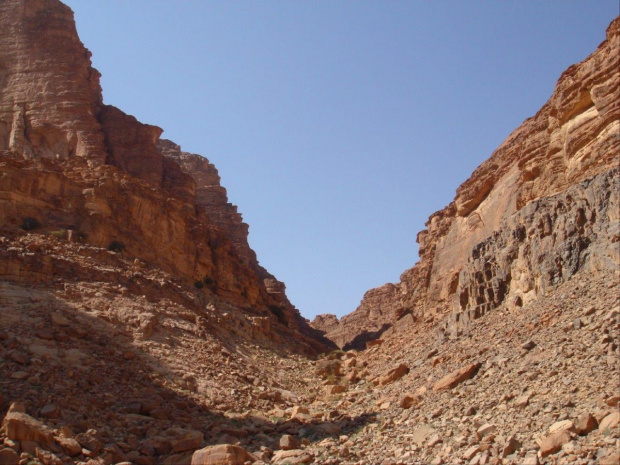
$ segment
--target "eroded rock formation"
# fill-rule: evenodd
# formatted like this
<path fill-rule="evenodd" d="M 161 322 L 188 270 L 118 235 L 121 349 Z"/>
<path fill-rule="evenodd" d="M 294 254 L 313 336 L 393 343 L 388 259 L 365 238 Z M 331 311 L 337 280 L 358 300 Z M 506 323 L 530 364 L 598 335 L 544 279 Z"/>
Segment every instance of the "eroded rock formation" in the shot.
<path fill-rule="evenodd" d="M 78 38 L 72 11 L 58 0 L 0 0 L 0 183 L 0 224 L 7 226 L 11 235 L 27 221 L 38 226 L 37 231 L 105 249 L 110 248 L 158 268 L 188 286 L 196 286 L 198 291 L 237 306 L 251 315 L 272 320 L 273 326 L 301 336 L 302 346 L 324 351 L 327 347 L 315 339 L 316 334 L 286 298 L 283 285 L 260 266 L 247 241 L 248 229 L 233 205 L 229 203 L 214 166 L 202 157 L 184 153 L 174 143 L 159 140 L 163 129 L 142 123 L 115 107 L 103 104 L 98 72 L 91 66 L 90 55 Z M 1 268 L 3 278 L 25 282 L 50 282 L 69 273 L 58 259 L 46 255 L 42 248 L 33 259 L 8 255 Z"/>
<path fill-rule="evenodd" d="M 367 293 L 356 311 L 342 318 L 338 326 L 326 334 L 342 345 L 364 346 L 353 342 L 359 335 L 381 332 L 386 326 L 393 326 L 406 314 L 410 320 L 431 317 L 451 310 L 466 311 L 478 308 L 482 294 L 487 295 L 483 302 L 493 307 L 503 300 L 497 293 L 516 295 L 518 286 L 505 281 L 495 290 L 493 279 L 476 283 L 482 288 L 465 297 L 464 292 L 471 282 L 469 261 L 476 260 L 484 242 L 509 230 L 502 226 L 504 222 L 525 221 L 530 203 L 563 192 L 574 185 L 603 173 L 617 165 L 620 148 L 620 31 L 620 19 L 616 19 L 609 26 L 606 39 L 595 52 L 580 63 L 569 67 L 561 76 L 551 97 L 535 116 L 528 119 L 505 140 L 489 159 L 477 168 L 468 180 L 458 188 L 454 201 L 442 210 L 432 214 L 426 224 L 427 229 L 418 234 L 420 260 L 414 267 L 404 272 L 395 288 L 384 286 Z M 532 299 L 544 287 L 535 286 L 525 293 Z M 515 244 L 516 238 L 506 237 L 505 245 Z M 549 218 L 557 215 L 550 204 Z M 533 247 L 527 239 L 520 247 Z M 538 282 L 538 276 L 530 276 L 529 280 Z M 591 221 L 596 223 L 603 218 L 593 217 Z M 537 275 L 543 272 L 536 270 L 532 274 Z M 536 204 L 543 209 L 544 202 Z"/>

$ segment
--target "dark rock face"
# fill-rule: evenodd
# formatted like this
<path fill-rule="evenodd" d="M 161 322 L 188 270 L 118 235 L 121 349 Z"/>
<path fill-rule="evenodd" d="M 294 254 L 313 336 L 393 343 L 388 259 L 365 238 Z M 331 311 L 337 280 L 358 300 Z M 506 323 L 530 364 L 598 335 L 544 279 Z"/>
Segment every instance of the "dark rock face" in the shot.
<path fill-rule="evenodd" d="M 226 234 L 234 245 L 237 252 L 247 265 L 257 265 L 256 255 L 249 246 L 248 241 L 249 226 L 242 219 L 242 215 L 238 212 L 236 206 L 228 202 L 226 189 L 220 184 L 221 180 L 216 167 L 203 156 L 182 151 L 180 146 L 171 141 L 165 139 L 157 140 L 157 149 L 164 157 L 180 167 L 182 172 L 193 179 L 195 186 L 195 200 L 197 208 L 205 213 L 214 227 Z"/>
<path fill-rule="evenodd" d="M 620 170 L 614 169 L 567 189 L 564 193 L 534 201 L 506 220 L 495 234 L 475 247 L 459 275 L 454 304 L 456 312 L 450 318 L 446 327 L 449 333 L 455 335 L 470 321 L 503 304 L 509 307 L 520 307 L 535 299 L 550 288 L 568 280 L 584 267 L 593 273 L 606 269 L 618 268 L 619 258 L 620 225 L 618 221 L 620 208 Z"/>

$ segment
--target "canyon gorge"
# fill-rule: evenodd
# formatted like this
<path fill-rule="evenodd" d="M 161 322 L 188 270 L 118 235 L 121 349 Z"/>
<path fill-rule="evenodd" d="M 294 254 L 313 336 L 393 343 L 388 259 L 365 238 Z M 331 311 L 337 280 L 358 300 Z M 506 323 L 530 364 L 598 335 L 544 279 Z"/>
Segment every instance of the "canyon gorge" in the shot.
<path fill-rule="evenodd" d="M 535 115 L 523 122 L 457 190 L 453 202 L 430 217 L 418 237 L 419 261 L 401 275 L 399 282 L 368 290 L 357 309 L 340 319 L 325 313 L 308 322 L 288 299 L 285 285 L 262 266 L 248 242 L 248 226 L 228 197 L 215 166 L 204 156 L 185 152 L 178 143 L 162 138 L 162 128 L 146 124 L 103 101 L 100 76 L 79 38 L 71 9 L 58 0 L 0 0 L 0 419 L 0 465 L 100 465 L 403 464 L 552 464 L 611 465 L 620 463 L 620 18 L 613 19 L 600 46 L 585 60 L 568 68 L 560 77 L 550 98 Z"/>

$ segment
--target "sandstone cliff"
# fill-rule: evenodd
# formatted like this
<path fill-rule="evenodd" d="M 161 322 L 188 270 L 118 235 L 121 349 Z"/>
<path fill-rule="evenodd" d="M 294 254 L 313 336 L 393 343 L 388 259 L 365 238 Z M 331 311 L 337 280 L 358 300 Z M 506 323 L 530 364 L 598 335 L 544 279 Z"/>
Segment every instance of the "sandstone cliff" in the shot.
<path fill-rule="evenodd" d="M 216 297 L 252 315 L 260 315 L 272 320 L 276 331 L 299 336 L 303 347 L 312 350 L 325 350 L 329 347 L 314 339 L 317 335 L 286 298 L 283 285 L 260 266 L 247 241 L 248 228 L 227 198 L 215 168 L 205 158 L 184 153 L 174 143 L 160 140 L 161 128 L 142 123 L 118 109 L 103 103 L 98 72 L 91 67 L 90 55 L 78 38 L 71 10 L 57 0 L 0 0 L 0 200 L 0 221 L 11 238 L 29 221 L 37 233 L 54 234 L 85 245 L 109 248 L 159 269 L 203 295 Z M 1 278 L 23 282 L 62 279 L 63 268 L 55 266 L 56 261 L 42 253 L 36 260 L 12 258 L 3 262 Z"/>
<path fill-rule="evenodd" d="M 617 20 L 609 31 L 610 41 L 584 63 L 570 70 L 557 85 L 565 97 L 555 95 L 537 116 L 527 121 L 465 185 L 454 203 L 428 221 L 429 230 L 420 235 L 422 260 L 398 282 L 368 291 L 359 310 L 339 323 L 333 315 L 318 316 L 315 324 L 344 346 L 389 334 L 364 351 L 332 351 L 320 359 L 303 356 L 327 349 L 287 300 L 284 286 L 260 266 L 247 242 L 247 226 L 228 200 L 214 166 L 201 156 L 184 153 L 177 144 L 158 139 L 161 131 L 102 103 L 97 76 L 77 38 L 70 11 L 55 0 L 0 0 L 0 117 L 2 133 L 0 152 L 0 464 L 58 465 L 299 463 L 357 465 L 362 463 L 437 464 L 619 464 L 620 433 L 620 321 L 619 302 L 620 182 L 618 152 Z M 574 105 L 583 85 L 593 98 Z M 456 241 L 468 242 L 470 231 L 475 239 L 463 255 Z M 558 137 L 565 158 L 556 159 Z"/>
<path fill-rule="evenodd" d="M 512 233 L 507 223 L 524 222 L 533 201 L 558 194 L 585 180 L 591 179 L 617 165 L 620 148 L 620 70 L 620 19 L 615 19 L 608 28 L 606 39 L 593 54 L 580 63 L 569 67 L 561 76 L 551 97 L 535 116 L 528 119 L 508 137 L 492 155 L 458 188 L 454 201 L 442 210 L 432 214 L 426 224 L 427 229 L 418 234 L 420 261 L 402 274 L 400 283 L 368 291 L 357 310 L 341 319 L 337 327 L 332 326 L 326 335 L 342 346 L 363 347 L 364 341 L 395 325 L 406 326 L 417 319 L 429 318 L 453 310 L 461 312 L 493 308 L 504 302 L 533 299 L 544 291 L 545 271 L 535 264 L 517 259 L 487 266 L 501 269 L 499 278 L 492 270 L 488 279 L 475 278 L 472 263 L 480 259 L 480 250 L 491 238 Z M 570 205 L 583 210 L 583 219 L 565 218 L 560 222 L 577 222 L 580 228 L 593 228 L 606 218 L 595 215 L 588 217 L 583 205 Z M 484 257 L 487 263 L 504 260 L 489 257 L 505 246 L 528 248 L 534 246 L 528 235 L 520 241 L 507 237 L 498 249 Z M 556 258 L 561 262 L 552 273 L 555 282 L 571 276 L 563 272 L 566 258 L 558 254 Z M 561 234 L 543 245 L 549 253 L 566 239 Z M 559 209 L 550 207 L 550 211 L 543 215 L 547 230 L 552 227 L 550 218 L 558 218 Z M 590 261 L 593 266 L 618 266 L 597 259 Z M 589 248 L 588 240 L 579 247 Z M 514 252 L 521 257 L 524 252 Z"/>

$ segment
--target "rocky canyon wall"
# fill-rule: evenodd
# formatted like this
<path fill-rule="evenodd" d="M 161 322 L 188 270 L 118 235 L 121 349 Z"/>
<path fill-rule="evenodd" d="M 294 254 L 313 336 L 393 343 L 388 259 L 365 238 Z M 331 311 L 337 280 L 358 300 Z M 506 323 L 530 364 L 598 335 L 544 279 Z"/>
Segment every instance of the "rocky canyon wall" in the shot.
<path fill-rule="evenodd" d="M 104 249 L 110 248 L 170 274 L 175 280 L 244 309 L 251 314 L 264 315 L 274 321 L 272 326 L 297 335 L 314 351 L 329 348 L 315 339 L 316 333 L 286 298 L 283 285 L 261 267 L 247 241 L 248 228 L 234 206 L 229 203 L 214 166 L 202 157 L 185 153 L 174 143 L 159 139 L 163 129 L 137 121 L 117 108 L 103 103 L 98 71 L 91 66 L 90 53 L 79 41 L 71 9 L 57 0 L 0 0 L 0 225 L 9 236 L 16 235 L 27 219 L 37 221 L 36 233 L 50 234 Z M 11 264 L 1 268 L 3 278 L 24 281 L 36 275 L 36 282 L 44 282 L 63 269 L 44 265 L 53 262 L 40 256 L 41 266 L 31 259 L 20 262 L 12 255 Z"/>
<path fill-rule="evenodd" d="M 549 228 L 565 228 L 567 223 L 581 223 L 576 228 L 585 228 L 577 243 L 565 244 L 562 237 L 573 234 L 567 230 L 553 235 L 553 244 L 544 247 L 577 247 L 581 249 L 577 267 L 588 257 L 589 235 L 592 231 L 606 227 L 605 216 L 590 209 L 612 211 L 601 197 L 605 190 L 618 185 L 612 180 L 590 182 L 604 191 L 596 193 L 582 189 L 573 194 L 601 202 L 586 205 L 578 198 L 564 199 L 564 208 L 576 208 L 585 215 L 582 219 L 569 218 L 573 211 L 564 211 L 549 199 L 587 180 L 591 180 L 617 166 L 620 147 L 620 19 L 616 18 L 608 27 L 606 39 L 595 52 L 580 63 L 569 67 L 560 77 L 550 98 L 535 116 L 528 119 L 508 137 L 492 155 L 457 190 L 455 200 L 442 210 L 431 215 L 424 230 L 418 234 L 420 260 L 414 267 L 404 272 L 399 283 L 378 288 L 366 293 L 358 309 L 327 329 L 318 319 L 315 325 L 341 346 L 363 347 L 365 341 L 392 327 L 409 325 L 417 319 L 432 318 L 453 310 L 459 312 L 480 311 L 482 306 L 488 309 L 503 303 L 507 296 L 532 299 L 544 290 L 546 268 L 527 260 L 518 266 L 529 267 L 528 278 L 507 279 L 512 274 L 503 255 L 506 248 L 537 247 L 533 238 L 541 233 L 528 231 L 521 239 L 522 229 L 514 225 L 541 220 Z M 557 265 L 553 280 L 568 278 L 563 265 Z M 534 257 L 526 252 L 513 250 L 513 255 Z M 603 262 L 608 266 L 618 266 L 617 260 Z M 544 210 L 536 216 L 532 212 L 533 207 Z M 517 284 L 522 279 L 533 284 Z M 520 276 L 525 272 L 513 270 Z"/>

